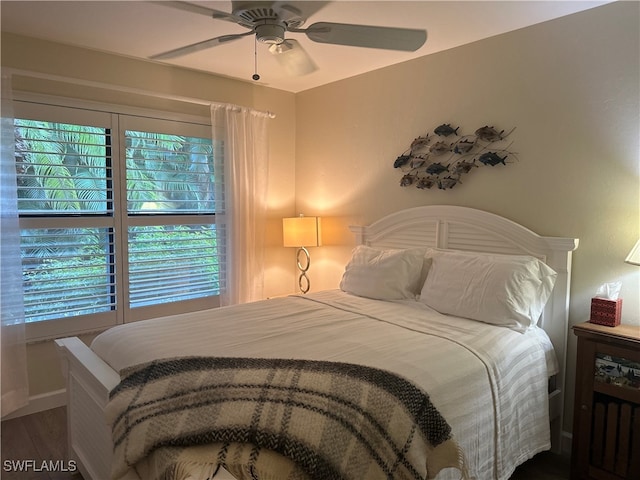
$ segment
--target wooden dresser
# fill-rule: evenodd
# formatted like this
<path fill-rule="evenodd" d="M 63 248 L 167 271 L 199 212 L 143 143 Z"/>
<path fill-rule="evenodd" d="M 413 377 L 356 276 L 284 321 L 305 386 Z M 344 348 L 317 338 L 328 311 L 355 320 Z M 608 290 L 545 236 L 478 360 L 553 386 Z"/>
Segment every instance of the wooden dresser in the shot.
<path fill-rule="evenodd" d="M 609 327 L 587 322 L 573 327 L 574 334 L 578 336 L 571 471 L 571 480 L 640 480 L 640 327 L 624 325 Z"/>

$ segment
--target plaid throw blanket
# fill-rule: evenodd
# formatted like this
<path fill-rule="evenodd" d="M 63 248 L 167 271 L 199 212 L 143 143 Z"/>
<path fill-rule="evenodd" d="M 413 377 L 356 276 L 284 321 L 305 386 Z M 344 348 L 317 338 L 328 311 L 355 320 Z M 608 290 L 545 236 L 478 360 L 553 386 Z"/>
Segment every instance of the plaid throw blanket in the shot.
<path fill-rule="evenodd" d="M 306 478 L 314 480 L 432 479 L 442 468 L 455 467 L 466 478 L 463 455 L 451 435 L 450 427 L 432 404 L 427 394 L 405 379 L 383 370 L 352 364 L 306 360 L 211 357 L 182 357 L 151 362 L 123 370 L 121 383 L 111 392 L 106 414 L 112 428 L 114 447 L 113 478 L 120 478 L 131 469 L 140 472 L 140 464 L 152 456 L 156 478 L 165 479 L 187 478 L 178 474 L 193 467 L 213 473 L 219 464 L 233 470 L 248 472 L 246 478 Z M 237 449 L 242 445 L 246 448 L 244 453 Z M 232 463 L 243 463 L 242 469 Z M 266 472 L 262 477 L 255 472 Z"/>

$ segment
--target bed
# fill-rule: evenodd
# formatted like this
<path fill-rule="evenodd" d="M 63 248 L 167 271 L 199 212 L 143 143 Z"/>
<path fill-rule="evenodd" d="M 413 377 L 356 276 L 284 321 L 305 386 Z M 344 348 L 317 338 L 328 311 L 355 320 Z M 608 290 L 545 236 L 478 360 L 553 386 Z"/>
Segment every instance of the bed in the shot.
<path fill-rule="evenodd" d="M 451 427 L 452 437 L 463 453 L 469 478 L 508 480 L 516 466 L 549 447 L 559 452 L 563 407 L 571 257 L 579 242 L 575 238 L 543 237 L 512 221 L 481 210 L 454 206 L 427 206 L 408 209 L 387 216 L 367 226 L 351 227 L 358 245 L 344 275 L 340 289 L 268 300 L 185 315 L 155 319 L 115 327 L 99 335 L 89 347 L 76 337 L 57 340 L 67 381 L 69 450 L 85 480 L 103 480 L 110 477 L 114 457 L 111 430 L 105 418 L 110 392 L 121 383 L 120 373 L 158 359 L 214 356 L 224 358 L 294 359 L 304 362 L 335 362 L 365 366 L 395 373 L 426 390 L 434 406 Z M 469 280 L 451 273 L 458 267 L 485 270 L 504 263 L 536 268 L 536 277 L 553 278 L 542 303 L 534 308 L 527 305 L 520 321 L 509 325 L 491 320 L 497 315 L 490 291 L 477 312 L 464 309 L 479 307 L 449 300 L 460 296 L 456 282 Z M 412 284 L 373 278 L 391 264 L 391 274 L 404 278 L 409 270 Z M 231 479 L 241 475 L 230 466 L 217 471 L 215 479 Z M 460 478 L 460 471 L 444 467 L 436 479 Z M 526 325 L 526 317 L 536 317 L 538 327 Z M 482 289 L 492 281 L 489 276 L 481 281 Z M 153 467 L 151 459 L 142 469 Z"/>

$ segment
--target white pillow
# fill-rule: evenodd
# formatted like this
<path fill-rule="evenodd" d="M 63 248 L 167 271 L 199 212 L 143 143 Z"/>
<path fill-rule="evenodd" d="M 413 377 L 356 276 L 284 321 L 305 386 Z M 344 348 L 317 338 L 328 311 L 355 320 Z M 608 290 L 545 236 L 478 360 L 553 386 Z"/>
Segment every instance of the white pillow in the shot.
<path fill-rule="evenodd" d="M 439 312 L 493 324 L 506 326 L 521 332 L 536 324 L 552 291 L 557 274 L 548 266 L 536 258 L 529 256 L 490 254 L 467 252 L 431 250 L 432 263 L 420 295 L 420 301 Z"/>
<path fill-rule="evenodd" d="M 411 249 L 381 250 L 362 245 L 354 249 L 351 260 L 347 265 L 339 287 L 344 291 L 359 296 L 383 300 L 416 299 L 421 287 L 420 278 L 425 253 L 425 249 Z"/>

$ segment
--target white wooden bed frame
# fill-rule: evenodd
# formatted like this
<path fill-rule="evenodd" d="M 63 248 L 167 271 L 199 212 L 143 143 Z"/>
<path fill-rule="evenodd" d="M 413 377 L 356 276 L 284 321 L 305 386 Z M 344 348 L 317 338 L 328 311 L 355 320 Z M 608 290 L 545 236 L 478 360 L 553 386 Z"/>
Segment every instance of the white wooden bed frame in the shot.
<path fill-rule="evenodd" d="M 578 239 L 540 236 L 515 222 L 481 210 L 455 206 L 425 206 L 407 209 L 387 216 L 368 226 L 350 227 L 356 236 L 356 243 L 387 248 L 434 247 L 483 252 L 532 255 L 544 261 L 558 273 L 556 284 L 539 323 L 549 336 L 557 354 L 560 369 L 549 394 L 553 451 L 560 452 L 564 396 L 571 263 L 572 251 L 578 247 Z M 110 474 L 112 451 L 110 431 L 104 419 L 104 410 L 110 390 L 119 383 L 119 375 L 76 336 L 55 341 L 63 358 L 63 368 L 67 383 L 67 399 L 69 450 L 70 459 L 75 460 L 85 480 L 107 480 Z M 221 472 L 215 479 L 233 479 L 227 472 Z"/>

